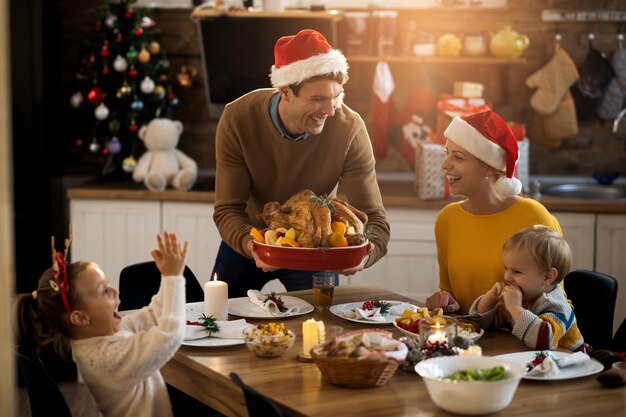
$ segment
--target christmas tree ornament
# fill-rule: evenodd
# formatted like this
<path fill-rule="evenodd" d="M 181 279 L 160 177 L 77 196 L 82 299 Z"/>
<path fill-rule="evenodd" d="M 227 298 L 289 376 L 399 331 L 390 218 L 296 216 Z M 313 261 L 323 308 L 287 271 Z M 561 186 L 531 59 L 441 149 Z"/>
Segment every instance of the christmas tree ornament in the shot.
<path fill-rule="evenodd" d="M 155 27 L 156 24 L 154 20 L 147 16 L 143 16 L 140 24 L 143 28 L 151 28 Z"/>
<path fill-rule="evenodd" d="M 117 137 L 113 136 L 109 142 L 108 141 L 107 147 L 111 154 L 116 154 L 120 152 L 122 147 L 121 143 Z"/>
<path fill-rule="evenodd" d="M 109 131 L 114 135 L 118 132 L 120 128 L 120 124 L 119 120 L 115 119 L 113 119 L 109 122 L 108 127 Z"/>
<path fill-rule="evenodd" d="M 138 37 L 139 37 L 143 36 L 144 32 L 144 31 L 143 27 L 137 27 L 134 31 L 134 35 Z"/>
<path fill-rule="evenodd" d="M 75 144 L 77 147 L 81 147 L 83 144 L 83 138 L 81 137 L 77 137 L 75 140 Z"/>
<path fill-rule="evenodd" d="M 126 71 L 128 68 L 128 63 L 126 59 L 120 55 L 119 56 L 118 54 L 113 63 L 113 67 L 116 71 L 121 73 L 122 72 Z"/>
<path fill-rule="evenodd" d="M 126 56 L 126 57 L 130 62 L 134 62 L 134 61 L 137 57 L 137 51 L 131 45 L 131 48 L 127 51 Z"/>
<path fill-rule="evenodd" d="M 106 26 L 110 28 L 111 29 L 113 29 L 117 22 L 117 17 L 114 15 L 110 13 L 109 13 L 106 18 L 105 21 Z"/>
<path fill-rule="evenodd" d="M 102 30 L 102 21 L 97 19 L 94 25 L 95 32 L 101 32 Z"/>
<path fill-rule="evenodd" d="M 120 99 L 123 99 L 128 97 L 132 92 L 132 88 L 125 80 L 123 84 L 117 91 L 116 96 L 116 97 Z"/>
<path fill-rule="evenodd" d="M 83 94 L 79 91 L 73 94 L 70 98 L 70 103 L 73 108 L 79 108 L 82 103 L 83 103 L 84 99 Z"/>
<path fill-rule="evenodd" d="M 87 95 L 88 100 L 90 104 L 94 106 L 98 106 L 104 100 L 105 96 L 105 94 L 100 87 L 96 86 L 93 86 L 89 91 Z"/>
<path fill-rule="evenodd" d="M 134 170 L 136 166 L 137 162 L 133 156 L 131 155 L 123 160 L 122 163 L 122 168 L 124 171 L 129 173 L 134 171 Z"/>
<path fill-rule="evenodd" d="M 132 18 L 134 14 L 132 10 L 130 9 L 129 9 L 125 11 L 124 16 L 126 19 L 130 19 Z"/>
<path fill-rule="evenodd" d="M 135 99 L 131 104 L 131 109 L 138 112 L 144 109 L 144 103 L 140 100 Z"/>
<path fill-rule="evenodd" d="M 100 144 L 98 143 L 96 138 L 94 137 L 92 142 L 90 143 L 89 148 L 90 152 L 94 153 L 94 154 L 98 152 L 100 149 Z"/>
<path fill-rule="evenodd" d="M 110 52 L 109 49 L 109 44 L 108 40 L 103 41 L 103 45 L 100 54 L 103 57 L 108 57 Z"/>
<path fill-rule="evenodd" d="M 174 98 L 170 99 L 170 102 L 169 102 L 172 107 L 177 107 L 179 104 L 179 99 L 176 97 L 172 97 Z"/>
<path fill-rule="evenodd" d="M 128 72 L 128 74 L 129 76 L 134 78 L 135 77 L 138 75 L 138 70 L 133 66 L 135 65 L 131 65 L 131 67 Z"/>
<path fill-rule="evenodd" d="M 197 70 L 195 67 L 188 65 L 182 65 L 180 72 L 176 75 L 179 85 L 184 88 L 188 88 L 192 87 L 193 83 L 193 78 L 194 80 L 197 74 Z"/>
<path fill-rule="evenodd" d="M 149 62 L 151 56 L 149 51 L 144 47 L 143 46 L 139 53 L 137 58 L 139 62 L 144 64 L 148 62 Z"/>
<path fill-rule="evenodd" d="M 155 89 L 155 83 L 149 76 L 145 76 L 140 85 L 140 90 L 145 94 L 151 94 Z"/>
<path fill-rule="evenodd" d="M 101 70 L 102 75 L 109 75 L 110 71 L 110 70 L 107 64 L 104 64 L 102 71 Z"/>
<path fill-rule="evenodd" d="M 128 128 L 129 132 L 133 132 L 133 133 L 138 131 L 138 126 L 135 121 L 134 118 L 131 122 L 131 123 Z"/>
<path fill-rule="evenodd" d="M 94 111 L 94 116 L 99 120 L 104 120 L 108 118 L 109 114 L 110 113 L 108 108 L 104 103 L 100 103 L 96 108 Z"/>
<path fill-rule="evenodd" d="M 108 147 L 104 147 L 102 150 L 103 155 L 108 155 L 110 153 Z"/>
<path fill-rule="evenodd" d="M 154 94 L 155 94 L 157 98 L 162 99 L 165 97 L 166 93 L 166 92 L 165 88 L 161 85 L 157 85 L 154 90 Z"/>
<path fill-rule="evenodd" d="M 148 46 L 148 50 L 151 54 L 155 55 L 159 53 L 160 51 L 160 45 L 159 43 L 155 41 L 151 41 Z"/>
<path fill-rule="evenodd" d="M 116 38 L 116 42 L 118 43 L 122 43 L 123 41 L 123 37 L 121 33 L 117 33 Z"/>

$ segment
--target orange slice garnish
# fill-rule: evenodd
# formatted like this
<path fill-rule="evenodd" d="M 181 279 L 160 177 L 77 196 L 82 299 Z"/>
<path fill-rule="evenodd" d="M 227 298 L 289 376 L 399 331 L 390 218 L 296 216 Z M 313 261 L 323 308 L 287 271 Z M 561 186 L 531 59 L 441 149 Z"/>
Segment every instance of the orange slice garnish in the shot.
<path fill-rule="evenodd" d="M 253 238 L 255 240 L 261 243 L 265 243 L 265 239 L 263 235 L 259 230 L 254 227 L 253 227 L 250 232 L 250 234 Z"/>
<path fill-rule="evenodd" d="M 296 241 L 290 238 L 283 236 L 282 236 L 277 239 L 276 244 L 281 246 L 296 247 L 300 247 L 300 244 Z"/>
<path fill-rule="evenodd" d="M 331 247 L 344 247 L 348 246 L 348 242 L 344 235 L 343 235 L 338 232 L 333 232 L 330 237 L 329 239 L 329 243 Z"/>

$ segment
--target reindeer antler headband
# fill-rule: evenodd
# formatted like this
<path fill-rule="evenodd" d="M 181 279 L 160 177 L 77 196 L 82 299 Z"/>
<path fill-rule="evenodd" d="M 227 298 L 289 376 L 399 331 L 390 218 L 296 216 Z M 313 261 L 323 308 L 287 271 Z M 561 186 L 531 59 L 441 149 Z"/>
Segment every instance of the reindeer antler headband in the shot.
<path fill-rule="evenodd" d="M 71 314 L 71 309 L 69 301 L 69 284 L 67 274 L 67 257 L 72 238 L 72 234 L 71 223 L 69 229 L 69 235 L 64 242 L 65 247 L 63 253 L 57 252 L 55 249 L 55 240 L 54 236 L 51 237 L 52 257 L 52 267 L 54 271 L 54 280 L 50 280 L 50 285 L 55 291 L 60 292 L 66 312 L 67 312 L 68 316 Z"/>

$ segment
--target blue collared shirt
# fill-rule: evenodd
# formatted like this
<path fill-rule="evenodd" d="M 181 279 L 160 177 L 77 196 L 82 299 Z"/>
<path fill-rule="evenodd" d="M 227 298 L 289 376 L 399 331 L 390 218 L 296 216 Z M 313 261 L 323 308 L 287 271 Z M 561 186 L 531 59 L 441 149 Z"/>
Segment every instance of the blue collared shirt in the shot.
<path fill-rule="evenodd" d="M 285 129 L 280 120 L 278 113 L 278 108 L 280 100 L 281 99 L 280 94 L 275 94 L 271 99 L 269 105 L 269 109 L 271 118 L 274 125 L 283 138 L 293 141 L 307 140 L 310 136 L 309 133 L 305 132 L 295 136 L 290 135 Z"/>

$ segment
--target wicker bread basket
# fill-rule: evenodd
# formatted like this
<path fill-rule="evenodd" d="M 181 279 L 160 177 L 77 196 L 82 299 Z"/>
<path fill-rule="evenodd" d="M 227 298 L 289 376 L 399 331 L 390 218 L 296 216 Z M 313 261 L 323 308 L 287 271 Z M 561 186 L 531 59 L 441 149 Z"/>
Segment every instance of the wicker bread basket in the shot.
<path fill-rule="evenodd" d="M 315 347 L 311 351 L 311 355 L 314 361 L 320 370 L 324 378 L 330 383 L 336 385 L 353 388 L 365 388 L 385 385 L 393 375 L 398 367 L 398 362 L 392 359 L 380 360 L 382 359 L 360 359 L 336 356 L 329 356 L 320 352 L 323 345 Z"/>

